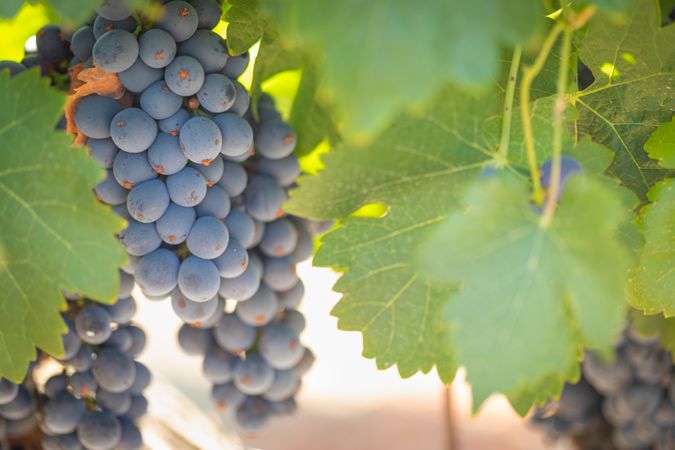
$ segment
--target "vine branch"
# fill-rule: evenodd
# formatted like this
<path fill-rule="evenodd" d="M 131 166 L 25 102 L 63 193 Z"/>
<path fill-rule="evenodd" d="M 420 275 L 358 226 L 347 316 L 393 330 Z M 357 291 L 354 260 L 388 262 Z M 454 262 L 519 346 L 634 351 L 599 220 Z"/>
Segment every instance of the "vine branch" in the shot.
<path fill-rule="evenodd" d="M 505 93 L 505 97 L 503 111 L 502 125 L 500 141 L 497 153 L 498 160 L 498 164 L 505 164 L 507 157 L 510 140 L 511 125 L 514 95 L 517 77 L 522 51 L 522 46 L 516 46 L 514 50 L 509 73 Z"/>
<path fill-rule="evenodd" d="M 532 65 L 523 69 L 523 76 L 520 93 L 520 104 L 524 135 L 529 167 L 533 188 L 533 201 L 538 205 L 542 205 L 544 198 L 544 193 L 541 186 L 540 177 L 532 128 L 530 105 L 530 92 L 532 83 L 536 77 L 541 71 L 556 40 L 565 27 L 564 23 L 558 22 L 553 28 L 545 40 L 540 52 Z"/>

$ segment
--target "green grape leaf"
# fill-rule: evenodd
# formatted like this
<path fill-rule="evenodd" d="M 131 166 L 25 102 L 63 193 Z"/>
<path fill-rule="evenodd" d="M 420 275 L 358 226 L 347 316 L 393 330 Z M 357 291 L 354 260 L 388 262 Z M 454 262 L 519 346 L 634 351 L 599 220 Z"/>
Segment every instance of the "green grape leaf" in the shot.
<path fill-rule="evenodd" d="M 255 0 L 229 0 L 230 7 L 226 13 L 226 19 L 229 23 L 227 31 L 228 48 L 235 54 L 243 53 L 260 39 L 260 47 L 255 62 L 251 92 L 254 103 L 262 92 L 262 83 L 281 72 L 300 69 L 302 72 L 300 84 L 291 110 L 290 121 L 298 136 L 296 150 L 297 156 L 304 156 L 316 148 L 319 143 L 325 139 L 334 144 L 339 142 L 339 136 L 331 108 L 325 99 L 321 98 L 319 91 L 319 75 L 317 63 L 310 53 L 282 39 L 272 22 L 261 14 Z"/>
<path fill-rule="evenodd" d="M 41 79 L 35 69 L 9 79 L 7 72 L 0 73 L 0 160 L 0 230 L 0 290 L 3 294 L 0 303 L 0 376 L 16 381 L 22 380 L 30 360 L 35 358 L 35 346 L 57 356 L 63 352 L 60 334 L 66 329 L 58 310 L 66 305 L 61 290 L 76 292 L 103 301 L 114 301 L 118 287 L 118 267 L 125 262 L 126 255 L 114 236 L 124 224 L 110 209 L 96 201 L 92 188 L 103 174 L 94 161 L 86 156 L 82 149 L 70 147 L 71 137 L 53 129 L 62 113 L 65 100 L 63 95 L 48 87 L 48 80 Z"/>
<path fill-rule="evenodd" d="M 309 0 L 262 0 L 261 4 L 276 18 L 285 36 L 309 46 L 323 56 L 322 65 L 325 69 L 325 79 L 335 98 L 343 108 L 346 128 L 357 131 L 366 131 L 382 124 L 395 111 L 426 99 L 450 77 L 471 86 L 486 86 L 499 74 L 499 62 L 501 46 L 526 42 L 546 23 L 540 0 L 486 0 L 468 3 L 461 0 L 434 0 L 421 5 L 411 2 L 363 2 L 352 0 L 337 2 L 317 2 Z"/>
<path fill-rule="evenodd" d="M 647 200 L 647 192 L 659 180 L 674 173 L 661 166 L 644 151 L 643 147 L 651 133 L 662 123 L 670 119 L 675 106 L 675 97 L 672 93 L 675 88 L 675 25 L 661 27 L 660 10 L 658 0 L 639 0 L 620 21 L 613 16 L 602 16 L 594 18 L 578 44 L 579 55 L 584 64 L 592 70 L 595 80 L 589 88 L 572 96 L 579 112 L 577 130 L 580 136 L 589 135 L 597 142 L 607 146 L 615 152 L 615 157 L 607 172 L 635 192 L 643 202 Z"/>
<path fill-rule="evenodd" d="M 671 352 L 675 358 L 675 318 L 665 318 L 662 314 L 648 315 L 636 310 L 631 310 L 630 317 L 632 328 L 644 337 L 651 337 L 658 336 L 663 347 Z"/>
<path fill-rule="evenodd" d="M 477 405 L 494 392 L 503 392 L 517 405 L 522 405 L 521 396 L 525 395 L 529 401 L 542 402 L 550 396 L 558 380 L 558 390 L 577 364 L 583 347 L 605 350 L 611 348 L 623 325 L 624 310 L 623 289 L 630 258 L 617 236 L 619 227 L 628 216 L 620 197 L 591 175 L 570 177 L 555 216 L 549 228 L 540 224 L 541 215 L 529 203 L 530 190 L 527 182 L 508 173 L 478 180 L 467 192 L 463 202 L 468 206 L 466 212 L 458 211 L 449 216 L 422 247 L 422 269 L 438 281 L 461 283 L 462 288 L 446 308 L 446 319 L 452 328 L 458 363 L 465 366 Z M 532 385 L 543 390 L 539 392 L 531 390 Z"/>
<path fill-rule="evenodd" d="M 632 272 L 629 292 L 632 305 L 648 314 L 663 313 L 668 317 L 675 316 L 675 263 L 675 178 L 657 183 L 650 191 L 648 197 L 652 203 L 643 208 L 641 212 L 640 223 L 645 241 L 645 245 L 642 249 L 637 267 Z"/>
<path fill-rule="evenodd" d="M 671 121 L 663 124 L 650 136 L 644 147 L 647 153 L 653 158 L 660 161 L 662 165 L 666 167 L 675 168 L 675 116 Z"/>
<path fill-rule="evenodd" d="M 0 17 L 4 17 L 9 18 L 16 16 L 15 15 L 20 9 L 24 2 L 23 0 L 4 0 L 0 2 Z"/>

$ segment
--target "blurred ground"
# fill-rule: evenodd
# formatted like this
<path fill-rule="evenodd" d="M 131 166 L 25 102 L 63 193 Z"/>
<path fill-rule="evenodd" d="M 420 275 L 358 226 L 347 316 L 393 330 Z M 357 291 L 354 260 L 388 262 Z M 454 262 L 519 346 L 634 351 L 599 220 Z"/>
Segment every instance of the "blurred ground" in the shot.
<path fill-rule="evenodd" d="M 328 313 L 339 297 L 330 290 L 337 276 L 329 270 L 312 268 L 309 263 L 304 263 L 297 269 L 307 288 L 302 309 L 307 318 L 307 328 L 302 339 L 317 354 L 317 363 L 303 381 L 303 389 L 298 399 L 299 411 L 292 417 L 275 420 L 248 444 L 263 450 L 564 450 L 570 447 L 548 444 L 540 435 L 532 431 L 516 416 L 503 398 L 493 398 L 474 420 L 470 418 L 470 396 L 468 388 L 460 378 L 452 384 L 452 394 L 455 447 L 449 447 L 449 426 L 445 416 L 444 390 L 435 373 L 402 380 L 394 369 L 378 372 L 373 361 L 361 357 L 361 338 L 359 333 L 349 333 L 337 330 L 336 320 Z M 148 332 L 149 342 L 143 359 L 160 378 L 164 378 L 185 394 L 209 415 L 221 421 L 224 435 L 234 435 L 231 418 L 226 416 L 217 418 L 208 396 L 209 386 L 201 374 L 200 359 L 183 355 L 176 343 L 176 334 L 179 324 L 168 302 L 157 303 L 140 299 L 139 319 Z M 189 448 L 223 450 L 219 446 L 206 442 Z"/>

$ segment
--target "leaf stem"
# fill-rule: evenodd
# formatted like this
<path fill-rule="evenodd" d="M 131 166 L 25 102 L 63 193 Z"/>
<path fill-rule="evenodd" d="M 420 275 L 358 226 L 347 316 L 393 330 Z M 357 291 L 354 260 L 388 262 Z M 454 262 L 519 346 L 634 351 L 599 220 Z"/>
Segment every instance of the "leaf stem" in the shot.
<path fill-rule="evenodd" d="M 544 198 L 544 193 L 541 185 L 531 121 L 530 102 L 530 93 L 532 82 L 541 71 L 548 56 L 556 40 L 565 27 L 563 23 L 557 22 L 545 40 L 540 52 L 532 65 L 523 69 L 523 78 L 521 83 L 520 96 L 520 105 L 526 149 L 533 188 L 532 200 L 538 205 L 542 205 Z"/>
<path fill-rule="evenodd" d="M 512 115 L 513 104 L 516 82 L 522 51 L 522 46 L 516 46 L 514 50 L 509 73 L 505 93 L 505 97 L 503 111 L 502 125 L 500 141 L 497 154 L 499 164 L 505 164 L 507 159 L 508 150 L 510 142 L 510 138 Z"/>
<path fill-rule="evenodd" d="M 560 192 L 563 121 L 564 113 L 567 107 L 568 103 L 566 96 L 568 81 L 570 53 L 571 49 L 572 27 L 566 25 L 563 36 L 559 72 L 557 83 L 557 90 L 553 114 L 553 139 L 552 154 L 553 152 L 551 175 L 551 183 L 540 223 L 543 228 L 549 226 L 555 212 Z"/>

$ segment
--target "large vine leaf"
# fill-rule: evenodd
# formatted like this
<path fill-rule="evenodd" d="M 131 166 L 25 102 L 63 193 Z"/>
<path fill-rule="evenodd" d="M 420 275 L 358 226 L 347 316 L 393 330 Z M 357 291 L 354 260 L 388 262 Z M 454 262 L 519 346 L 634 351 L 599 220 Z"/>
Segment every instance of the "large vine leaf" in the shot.
<path fill-rule="evenodd" d="M 630 318 L 632 327 L 641 335 L 647 337 L 659 336 L 662 346 L 671 352 L 675 357 L 675 318 L 665 318 L 662 314 L 648 315 L 636 310 L 631 310 Z"/>
<path fill-rule="evenodd" d="M 640 254 L 639 262 L 632 274 L 630 287 L 631 301 L 634 306 L 648 314 L 663 313 L 668 317 L 675 316 L 675 239 L 675 179 L 670 178 L 655 185 L 648 193 L 648 198 L 652 203 L 643 208 L 640 215 L 640 223 L 645 242 Z M 661 161 L 666 167 L 675 168 L 675 121 L 663 123 L 651 136 L 644 146 L 650 156 Z"/>
<path fill-rule="evenodd" d="M 342 106 L 347 127 L 361 131 L 379 125 L 395 111 L 426 98 L 436 90 L 450 77 L 466 84 L 485 86 L 500 72 L 498 63 L 501 46 L 526 42 L 545 21 L 541 2 L 537 0 L 485 0 L 476 2 L 434 0 L 420 5 L 413 2 L 393 2 L 387 1 L 363 2 L 352 0 L 336 2 L 317 2 L 309 0 L 262 0 L 277 19 L 284 34 L 291 38 L 310 45 L 324 55 L 325 74 L 327 83 Z"/>
<path fill-rule="evenodd" d="M 528 183 L 511 175 L 481 179 L 466 193 L 467 212 L 456 211 L 437 229 L 422 248 L 423 267 L 435 280 L 461 283 L 462 288 L 446 309 L 446 318 L 452 327 L 458 362 L 466 367 L 468 379 L 478 404 L 494 392 L 503 392 L 518 405 L 522 391 L 533 385 L 548 384 L 551 377 L 558 377 L 561 384 L 578 363 L 581 347 L 609 350 L 622 327 L 624 310 L 623 289 L 630 260 L 629 254 L 617 237 L 620 225 L 625 222 L 628 212 L 619 196 L 589 175 L 573 177 L 569 180 L 552 224 L 547 228 L 540 224 L 541 217 L 529 201 L 530 189 Z M 548 389 L 541 393 L 528 392 L 528 398 L 542 402 L 552 393 Z"/>
<path fill-rule="evenodd" d="M 579 57 L 592 71 L 596 81 L 588 88 L 572 97 L 579 111 L 577 128 L 580 135 L 591 135 L 596 142 L 604 144 L 615 152 L 615 158 L 607 173 L 617 178 L 638 195 L 643 202 L 647 200 L 647 192 L 656 182 L 673 173 L 661 166 L 644 151 L 643 146 L 652 132 L 662 123 L 670 119 L 675 106 L 675 48 L 672 44 L 675 40 L 675 24 L 661 28 L 659 0 L 639 0 L 621 22 L 610 16 L 601 16 L 592 20 L 587 31 L 578 44 Z"/>
<path fill-rule="evenodd" d="M 40 79 L 37 71 L 28 71 L 10 80 L 6 70 L 0 76 L 0 177 L 0 292 L 0 376 L 19 381 L 23 378 L 29 361 L 34 358 L 36 346 L 56 356 L 63 352 L 60 334 L 66 330 L 58 310 L 65 304 L 61 293 L 63 289 L 105 301 L 114 301 L 118 287 L 118 266 L 124 263 L 126 256 L 114 237 L 124 224 L 109 209 L 96 201 L 91 189 L 102 176 L 101 169 L 79 149 L 71 149 L 69 136 L 53 130 L 62 112 L 65 101 L 64 96 L 48 87 L 48 81 Z"/>
<path fill-rule="evenodd" d="M 282 38 L 273 23 L 262 15 L 255 0 L 229 0 L 230 7 L 225 16 L 229 24 L 227 31 L 228 48 L 235 54 L 243 53 L 260 39 L 260 46 L 254 68 L 251 94 L 254 100 L 260 96 L 262 83 L 275 75 L 288 70 L 301 70 L 302 74 L 298 90 L 291 109 L 290 122 L 296 131 L 298 138 L 296 153 L 300 156 L 306 155 L 316 148 L 319 143 L 325 139 L 334 144 L 340 140 L 331 108 L 326 100 L 319 95 L 319 73 L 317 63 L 311 54 Z"/>

